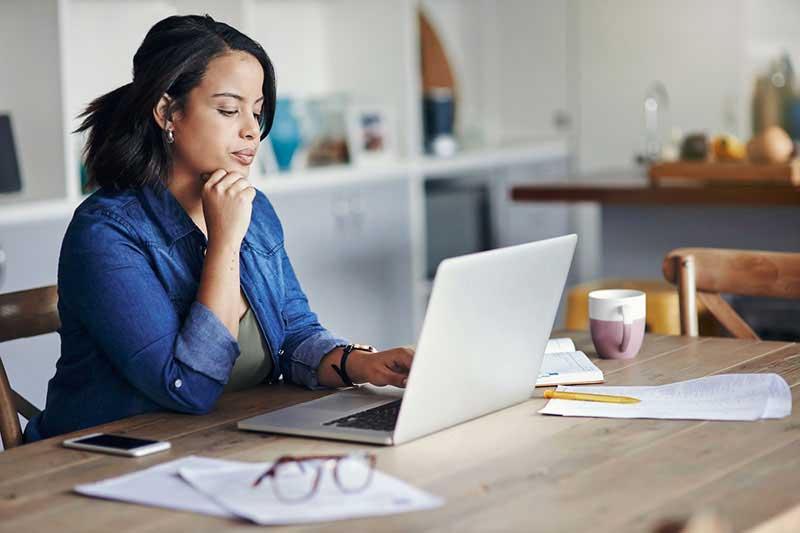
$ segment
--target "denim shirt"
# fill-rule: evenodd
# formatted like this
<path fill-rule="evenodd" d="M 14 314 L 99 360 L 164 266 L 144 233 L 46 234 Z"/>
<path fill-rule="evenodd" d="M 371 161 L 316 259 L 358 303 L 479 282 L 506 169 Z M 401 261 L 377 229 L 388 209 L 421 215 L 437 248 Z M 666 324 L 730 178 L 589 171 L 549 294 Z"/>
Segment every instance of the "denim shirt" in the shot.
<path fill-rule="evenodd" d="M 237 341 L 213 312 L 195 299 L 203 267 L 207 240 L 168 189 L 144 187 L 119 191 L 101 189 L 90 196 L 76 210 L 63 240 L 58 267 L 58 280 L 61 350 L 54 377 L 49 381 L 45 410 L 30 420 L 24 432 L 28 442 L 138 414 L 162 410 L 199 414 L 210 412 L 219 397 L 240 351 Z M 320 389 L 316 374 L 321 358 L 334 348 L 348 343 L 321 326 L 299 284 L 285 250 L 281 223 L 266 196 L 258 191 L 253 203 L 252 218 L 240 251 L 241 286 L 263 334 L 274 364 L 268 382 L 284 377 L 284 381 Z"/>

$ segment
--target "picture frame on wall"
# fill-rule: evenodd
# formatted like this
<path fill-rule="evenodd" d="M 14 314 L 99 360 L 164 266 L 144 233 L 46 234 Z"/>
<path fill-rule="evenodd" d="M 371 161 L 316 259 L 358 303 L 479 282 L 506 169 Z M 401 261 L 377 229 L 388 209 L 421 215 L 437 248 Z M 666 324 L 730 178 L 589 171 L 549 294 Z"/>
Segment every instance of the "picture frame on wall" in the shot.
<path fill-rule="evenodd" d="M 348 143 L 352 163 L 356 165 L 372 165 L 385 163 L 397 158 L 394 134 L 394 119 L 392 113 L 386 107 L 374 105 L 352 105 L 348 111 Z"/>

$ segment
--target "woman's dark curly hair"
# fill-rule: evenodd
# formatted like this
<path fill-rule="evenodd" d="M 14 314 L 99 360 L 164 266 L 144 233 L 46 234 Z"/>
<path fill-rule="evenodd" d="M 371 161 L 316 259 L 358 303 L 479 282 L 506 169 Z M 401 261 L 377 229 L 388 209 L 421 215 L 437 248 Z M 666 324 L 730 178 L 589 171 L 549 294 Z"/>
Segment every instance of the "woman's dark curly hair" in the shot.
<path fill-rule="evenodd" d="M 172 99 L 167 111 L 168 118 L 177 110 L 183 109 L 189 92 L 200 83 L 209 63 L 213 58 L 231 51 L 246 51 L 258 60 L 264 71 L 263 91 L 264 101 L 261 116 L 261 140 L 265 138 L 271 128 L 275 111 L 276 90 L 274 69 L 268 55 L 258 43 L 229 25 L 216 21 L 209 16 L 188 15 L 184 16 L 171 16 L 156 23 L 148 32 L 133 59 L 133 81 L 92 101 L 80 116 L 84 120 L 75 132 L 88 131 L 88 140 L 83 152 L 90 187 L 108 187 L 119 189 L 149 185 L 165 185 L 171 168 L 171 152 L 163 132 L 153 116 L 153 110 L 165 92 Z"/>

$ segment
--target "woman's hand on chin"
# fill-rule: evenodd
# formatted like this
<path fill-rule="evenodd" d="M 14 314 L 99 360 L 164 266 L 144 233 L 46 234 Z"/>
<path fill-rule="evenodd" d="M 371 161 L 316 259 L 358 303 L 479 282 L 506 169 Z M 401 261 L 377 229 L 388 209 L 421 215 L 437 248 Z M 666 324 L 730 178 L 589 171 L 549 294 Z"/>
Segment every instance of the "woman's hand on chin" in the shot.
<path fill-rule="evenodd" d="M 228 245 L 238 249 L 249 226 L 252 210 L 252 204 L 256 194 L 255 190 L 248 180 L 240 173 L 219 169 L 209 175 L 203 186 L 202 193 L 203 212 L 208 233 L 209 243 L 213 242 Z"/>

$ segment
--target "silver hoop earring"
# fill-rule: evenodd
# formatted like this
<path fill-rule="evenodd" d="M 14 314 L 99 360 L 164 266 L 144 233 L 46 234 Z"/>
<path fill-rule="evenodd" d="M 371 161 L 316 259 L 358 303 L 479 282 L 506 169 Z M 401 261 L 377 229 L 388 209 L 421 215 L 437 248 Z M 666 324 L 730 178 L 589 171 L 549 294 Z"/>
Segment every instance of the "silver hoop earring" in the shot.
<path fill-rule="evenodd" d="M 169 144 L 175 143 L 174 142 L 174 134 L 173 130 L 166 130 L 166 139 Z"/>

